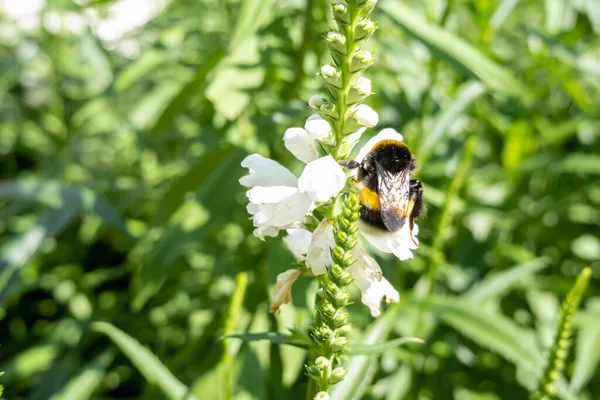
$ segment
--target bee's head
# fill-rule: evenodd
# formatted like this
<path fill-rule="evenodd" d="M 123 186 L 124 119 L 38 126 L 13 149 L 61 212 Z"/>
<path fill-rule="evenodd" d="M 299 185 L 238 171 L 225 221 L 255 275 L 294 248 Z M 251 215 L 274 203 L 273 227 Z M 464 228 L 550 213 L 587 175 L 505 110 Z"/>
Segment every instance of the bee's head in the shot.
<path fill-rule="evenodd" d="M 393 143 L 385 143 L 373 150 L 376 154 L 374 155 L 380 165 L 386 170 L 392 173 L 396 174 L 402 171 L 407 170 L 411 171 L 415 169 L 415 163 L 412 154 L 406 145 L 401 142 L 397 142 Z"/>

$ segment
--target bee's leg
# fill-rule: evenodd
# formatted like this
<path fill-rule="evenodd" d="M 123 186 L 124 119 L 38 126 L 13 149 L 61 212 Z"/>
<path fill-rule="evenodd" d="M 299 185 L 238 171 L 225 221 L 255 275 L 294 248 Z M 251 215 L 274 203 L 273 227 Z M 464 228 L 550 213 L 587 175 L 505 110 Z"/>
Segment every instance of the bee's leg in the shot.
<path fill-rule="evenodd" d="M 340 166 L 345 167 L 349 169 L 355 169 L 359 167 L 360 165 L 361 164 L 354 160 L 347 161 L 349 160 L 341 160 L 337 162 Z"/>
<path fill-rule="evenodd" d="M 410 227 L 411 238 L 416 245 L 419 245 L 413 234 L 414 220 L 420 216 L 423 210 L 423 187 L 421 181 L 417 180 L 410 180 L 409 187 L 409 206 L 410 210 L 409 219 L 409 229 Z"/>

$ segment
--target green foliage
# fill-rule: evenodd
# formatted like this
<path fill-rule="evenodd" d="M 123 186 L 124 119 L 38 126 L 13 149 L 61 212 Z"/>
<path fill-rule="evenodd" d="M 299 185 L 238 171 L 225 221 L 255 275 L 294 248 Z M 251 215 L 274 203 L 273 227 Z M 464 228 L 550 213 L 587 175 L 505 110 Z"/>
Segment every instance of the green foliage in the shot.
<path fill-rule="evenodd" d="M 571 344 L 571 338 L 573 331 L 573 319 L 583 295 L 588 285 L 591 274 L 591 269 L 585 268 L 581 273 L 572 289 L 570 290 L 562 304 L 560 314 L 557 325 L 555 339 L 547 360 L 546 367 L 542 378 L 539 383 L 537 391 L 532 395 L 531 399 L 539 399 L 550 400 L 556 393 L 556 382 L 559 378 L 564 368 L 566 358 L 568 357 Z"/>
<path fill-rule="evenodd" d="M 0 367 L 5 399 L 159 399 L 163 398 L 260 399 L 304 399 L 309 379 L 304 370 L 317 286 L 301 276 L 293 286 L 293 303 L 283 305 L 277 315 L 268 312 L 276 275 L 293 267 L 295 260 L 279 238 L 262 242 L 253 236 L 243 189 L 238 183 L 241 159 L 253 152 L 269 156 L 298 173 L 298 166 L 282 144 L 284 130 L 301 125 L 312 112 L 305 103 L 313 94 L 328 96 L 317 73 L 332 60 L 323 34 L 338 27 L 325 0 L 203 0 L 141 1 L 130 9 L 119 0 L 4 2 L 0 14 Z M 376 400 L 523 399 L 534 390 L 546 363 L 543 350 L 553 346 L 559 303 L 585 265 L 591 268 L 590 284 L 572 321 L 573 351 L 568 357 L 560 348 L 550 354 L 566 356 L 556 387 L 558 399 L 590 399 L 600 392 L 599 262 L 600 258 L 600 112 L 600 6 L 595 1 L 448 1 L 384 0 L 369 14 L 378 27 L 364 49 L 377 57 L 367 73 L 374 93 L 364 102 L 380 113 L 378 126 L 365 132 L 362 143 L 382 128 L 398 129 L 415 155 L 429 212 L 418 221 L 420 246 L 411 262 L 375 254 L 384 274 L 401 294 L 401 301 L 374 320 L 354 292 L 348 310 L 353 327 L 344 361 L 349 374 L 332 388 L 331 398 Z"/>

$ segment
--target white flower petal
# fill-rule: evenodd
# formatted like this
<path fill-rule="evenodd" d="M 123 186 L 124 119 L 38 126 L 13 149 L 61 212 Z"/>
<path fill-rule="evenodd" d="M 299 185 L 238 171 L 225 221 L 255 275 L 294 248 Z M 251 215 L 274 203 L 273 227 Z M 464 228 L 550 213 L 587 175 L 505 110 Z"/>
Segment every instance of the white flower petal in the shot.
<path fill-rule="evenodd" d="M 276 283 L 273 289 L 273 299 L 270 306 L 270 312 L 277 312 L 282 304 L 286 304 L 292 302 L 291 290 L 294 282 L 301 276 L 302 273 L 303 272 L 295 269 L 291 269 L 279 274 L 278 274 Z"/>
<path fill-rule="evenodd" d="M 305 125 L 305 129 L 308 134 L 312 139 L 317 140 L 323 140 L 329 138 L 332 133 L 331 127 L 328 122 L 316 114 L 309 117 L 306 121 Z"/>
<path fill-rule="evenodd" d="M 258 228 L 262 225 L 274 226 L 278 228 L 288 228 L 293 224 L 303 219 L 305 215 L 309 213 L 313 206 L 311 199 L 304 193 L 300 193 L 298 189 L 284 186 L 264 187 L 259 186 L 249 190 L 246 194 L 251 203 L 255 204 L 254 226 Z"/>
<path fill-rule="evenodd" d="M 381 269 L 375 260 L 367 255 L 365 251 L 357 246 L 358 251 L 353 251 L 353 255 L 356 261 L 349 269 L 354 278 L 354 282 L 361 292 L 361 300 L 370 310 L 373 317 L 378 317 L 381 313 L 380 308 L 381 300 L 385 297 L 387 303 L 399 301 L 399 294 L 387 280 L 382 277 Z"/>
<path fill-rule="evenodd" d="M 312 234 L 311 232 L 305 229 L 288 229 L 287 231 L 288 235 L 283 238 L 283 240 L 292 253 L 299 259 L 304 259 L 308 251 L 309 246 L 311 242 Z"/>
<path fill-rule="evenodd" d="M 372 127 L 376 126 L 379 120 L 379 117 L 376 111 L 375 111 L 370 107 L 364 104 L 360 104 L 354 108 L 353 114 L 358 124 L 367 127 Z"/>
<path fill-rule="evenodd" d="M 258 186 L 263 186 L 267 187 L 272 186 L 297 186 L 297 178 L 285 167 L 273 160 L 264 157 L 258 154 L 253 154 L 248 156 L 242 161 L 241 166 L 249 169 L 249 174 L 239 179 L 241 185 L 249 187 Z"/>
<path fill-rule="evenodd" d="M 417 248 L 418 240 L 416 244 L 411 236 L 408 223 L 405 223 L 397 232 L 391 232 L 373 227 L 359 220 L 359 229 L 361 233 L 373 247 L 385 253 L 392 253 L 401 260 L 413 259 L 412 249 L 413 250 Z M 418 231 L 418 227 L 415 223 L 413 231 L 414 237 Z"/>
<path fill-rule="evenodd" d="M 253 234 L 255 236 L 264 241 L 264 237 L 266 236 L 273 237 L 277 237 L 279 232 L 279 229 L 271 226 L 269 226 L 265 228 L 258 228 L 254 229 Z"/>
<path fill-rule="evenodd" d="M 383 140 L 394 140 L 401 141 L 403 140 L 403 136 L 392 128 L 387 128 L 382 130 L 376 135 L 367 142 L 361 149 L 355 159 L 359 163 L 363 161 L 363 160 L 371 149 L 379 142 Z"/>
<path fill-rule="evenodd" d="M 318 159 L 307 164 L 303 172 L 298 181 L 298 187 L 301 192 L 305 193 L 314 201 L 322 202 L 327 201 L 338 194 L 344 188 L 346 181 L 346 176 L 343 170 L 337 162 L 331 156 L 327 156 Z"/>
<path fill-rule="evenodd" d="M 319 154 L 313 140 L 303 128 L 288 128 L 284 135 L 284 142 L 285 146 L 296 158 L 305 163 L 308 163 L 319 158 Z"/>
<path fill-rule="evenodd" d="M 333 234 L 333 226 L 332 221 L 328 219 L 324 219 L 314 231 L 312 237 L 311 242 L 308 248 L 306 258 L 306 264 L 312 271 L 315 276 L 321 275 L 326 272 L 326 266 L 333 263 L 330 252 L 332 248 L 336 246 Z"/>

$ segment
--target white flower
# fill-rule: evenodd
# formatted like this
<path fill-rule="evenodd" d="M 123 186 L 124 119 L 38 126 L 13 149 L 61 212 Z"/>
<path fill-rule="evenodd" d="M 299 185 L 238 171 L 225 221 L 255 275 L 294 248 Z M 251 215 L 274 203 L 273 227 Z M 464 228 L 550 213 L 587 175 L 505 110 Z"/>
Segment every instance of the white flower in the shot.
<path fill-rule="evenodd" d="M 288 229 L 287 231 L 288 235 L 283 238 L 284 242 L 297 259 L 304 259 L 311 241 L 312 233 L 305 229 Z"/>
<path fill-rule="evenodd" d="M 318 158 L 319 154 L 317 149 L 313 140 L 305 130 L 301 128 L 288 128 L 284 135 L 284 142 L 285 146 L 296 158 L 305 163 L 308 163 Z"/>
<path fill-rule="evenodd" d="M 359 230 L 363 236 L 373 247 L 382 252 L 387 253 L 392 253 L 401 260 L 413 259 L 413 255 L 411 250 L 415 250 L 418 246 L 418 242 L 415 236 L 418 232 L 418 225 L 414 224 L 412 236 L 407 221 L 397 232 L 392 232 L 373 227 L 359 220 Z"/>
<path fill-rule="evenodd" d="M 391 253 L 401 260 L 412 259 L 413 257 L 412 251 L 418 247 L 418 242 L 416 238 L 418 231 L 418 225 L 414 224 L 412 236 L 408 222 L 403 225 L 397 232 L 391 232 L 373 227 L 359 220 L 359 230 L 365 239 L 375 248 L 380 251 L 387 253 Z M 375 144 L 383 140 L 392 140 L 403 141 L 403 136 L 393 129 L 389 128 L 382 130 L 375 136 L 368 141 L 360 150 L 355 160 L 359 163 L 363 161 L 366 156 Z"/>
<path fill-rule="evenodd" d="M 346 176 L 344 172 L 337 162 L 330 156 L 326 156 L 311 162 L 306 166 L 298 181 L 298 187 L 301 192 L 305 193 L 314 201 L 323 202 L 327 201 L 335 196 L 344 188 L 346 181 Z"/>
<path fill-rule="evenodd" d="M 348 270 L 352 275 L 355 283 L 362 293 L 361 300 L 365 305 L 369 307 L 371 314 L 375 317 L 380 315 L 380 306 L 381 300 L 385 298 L 387 303 L 399 301 L 399 294 L 386 279 L 382 277 L 381 269 L 375 260 L 369 256 L 361 246 L 357 245 L 350 253 L 355 261 Z M 333 263 L 330 250 L 336 246 L 333 234 L 333 225 L 331 220 L 325 219 L 319 225 L 313 233 L 312 239 L 307 251 L 306 260 L 307 267 L 310 267 L 314 275 L 320 275 L 326 272 L 326 266 Z"/>
<path fill-rule="evenodd" d="M 277 236 L 279 230 L 298 227 L 305 217 L 315 206 L 315 202 L 327 201 L 338 194 L 345 184 L 345 175 L 343 170 L 330 156 L 319 158 L 308 163 L 299 180 L 289 170 L 272 160 L 263 157 L 255 153 L 245 158 L 242 162 L 242 166 L 249 169 L 249 174 L 240 179 L 240 184 L 253 187 L 246 194 L 250 202 L 247 207 L 247 211 L 251 214 L 255 228 L 254 234 L 262 240 L 266 236 Z"/>
<path fill-rule="evenodd" d="M 302 271 L 294 269 L 291 269 L 279 274 L 278 274 L 276 283 L 273 289 L 273 299 L 270 306 L 270 312 L 277 312 L 282 304 L 290 303 L 292 299 L 291 295 L 291 291 L 293 284 L 302 273 Z"/>
<path fill-rule="evenodd" d="M 322 140 L 326 139 L 330 137 L 332 133 L 331 127 L 329 123 L 318 115 L 314 114 L 307 119 L 305 125 L 305 129 L 308 134 L 312 139 L 317 140 Z"/>
<path fill-rule="evenodd" d="M 374 127 L 378 122 L 378 114 L 370 107 L 364 104 L 360 104 L 354 107 L 352 113 L 358 124 L 367 127 Z"/>
<path fill-rule="evenodd" d="M 357 92 L 358 94 L 363 96 L 367 96 L 371 94 L 371 88 L 372 90 L 371 82 L 368 78 L 364 77 L 362 77 L 358 79 L 358 80 L 353 86 L 353 87 Z"/>

